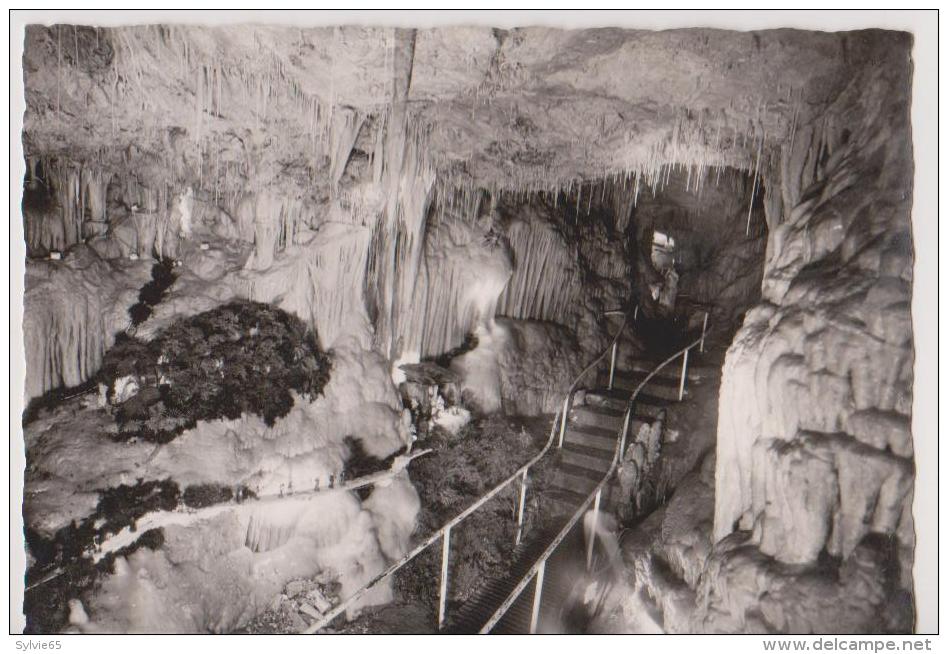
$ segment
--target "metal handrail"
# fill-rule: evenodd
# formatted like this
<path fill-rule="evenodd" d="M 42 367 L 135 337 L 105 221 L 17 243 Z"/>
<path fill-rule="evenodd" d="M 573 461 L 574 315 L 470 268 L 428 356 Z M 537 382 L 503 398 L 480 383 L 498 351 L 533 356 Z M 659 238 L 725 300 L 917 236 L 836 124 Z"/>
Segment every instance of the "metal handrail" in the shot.
<path fill-rule="evenodd" d="M 562 420 L 559 409 L 554 415 L 549 438 L 543 449 L 538 454 L 503 481 L 437 530 L 361 588 L 324 614 L 319 620 L 299 633 L 312 634 L 324 628 L 334 619 L 350 607 L 379 583 L 390 576 L 438 540 L 442 539 L 442 561 L 440 581 L 438 625 L 440 629 L 444 621 L 447 596 L 447 581 L 451 528 L 459 523 L 519 477 L 521 482 L 518 511 L 518 526 L 516 538 L 516 545 L 520 541 L 524 511 L 527 475 L 530 468 L 542 458 L 549 450 L 557 431 L 557 423 L 565 425 L 569 403 L 582 377 L 602 361 L 607 353 L 612 352 L 610 379 L 613 377 L 618 339 L 625 327 L 627 316 L 623 312 L 623 321 L 610 346 L 578 375 L 570 387 L 564 407 Z M 611 311 L 607 313 L 618 313 L 618 311 Z"/>
<path fill-rule="evenodd" d="M 657 365 L 635 388 L 630 396 L 626 414 L 622 437 L 620 442 L 622 451 L 624 449 L 628 425 L 635 400 L 644 387 L 666 366 L 677 358 L 682 356 L 682 365 L 679 384 L 679 401 L 683 400 L 685 383 L 687 376 L 688 355 L 691 349 L 698 347 L 703 349 L 705 338 L 705 328 L 703 328 L 701 336 Z"/>
<path fill-rule="evenodd" d="M 534 577 L 539 575 L 545 568 L 546 562 L 549 557 L 584 513 L 589 504 L 594 501 L 598 504 L 602 488 L 608 481 L 615 469 L 620 450 L 618 440 L 608 472 L 583 502 L 563 528 L 545 550 L 523 578 L 478 633 L 484 634 L 489 632 L 503 616 Z M 535 592 L 534 610 L 531 622 L 531 633 L 535 632 L 536 618 L 538 613 L 540 592 Z"/>
<path fill-rule="evenodd" d="M 598 519 L 598 512 L 603 487 L 610 481 L 625 445 L 635 399 L 648 382 L 667 365 L 679 357 L 683 357 L 682 376 L 680 387 L 679 400 L 682 399 L 684 380 L 687 373 L 687 362 L 689 350 L 703 345 L 705 337 L 705 328 L 700 337 L 659 364 L 637 385 L 629 399 L 624 416 L 621 437 L 617 442 L 615 451 L 609 468 L 600 481 L 578 508 L 517 585 L 481 629 L 480 634 L 488 633 L 499 622 L 530 582 L 536 578 L 530 628 L 530 633 L 535 633 L 542 594 L 542 585 L 546 563 L 549 558 L 593 502 L 596 515 L 593 520 Z M 587 550 L 587 568 L 591 558 L 593 541 L 591 536 Z"/>
<path fill-rule="evenodd" d="M 627 323 L 627 315 L 623 312 L 623 319 L 621 324 L 614 337 L 607 348 L 595 359 L 582 370 L 575 378 L 569 389 L 568 394 L 572 394 L 578 389 L 580 381 L 589 372 L 596 368 L 601 361 L 605 358 L 606 354 L 614 352 L 620 337 Z"/>
<path fill-rule="evenodd" d="M 320 620 L 310 626 L 300 633 L 311 634 L 323 628 L 336 617 L 349 608 L 359 599 L 379 583 L 402 567 L 440 538 L 446 538 L 453 526 L 457 524 L 516 479 L 521 476 L 549 450 L 556 432 L 555 428 L 558 418 L 558 412 L 554 417 L 553 425 L 547 443 L 540 452 L 510 476 L 430 535 L 400 559 L 394 563 L 353 594 L 324 614 Z"/>
<path fill-rule="evenodd" d="M 605 358 L 606 354 L 610 353 L 610 366 L 608 388 L 612 389 L 614 381 L 618 349 L 618 343 L 628 321 L 628 314 L 620 310 L 609 310 L 602 315 L 621 313 L 623 320 L 609 346 L 577 375 L 568 390 L 562 408 L 558 448 L 562 447 L 568 417 L 569 409 L 580 382 L 587 373 L 595 369 Z"/>

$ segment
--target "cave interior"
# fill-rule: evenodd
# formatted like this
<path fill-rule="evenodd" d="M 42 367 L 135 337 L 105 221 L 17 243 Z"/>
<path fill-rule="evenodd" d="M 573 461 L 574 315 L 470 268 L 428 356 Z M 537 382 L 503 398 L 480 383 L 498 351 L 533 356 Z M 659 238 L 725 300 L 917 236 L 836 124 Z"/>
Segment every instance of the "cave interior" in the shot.
<path fill-rule="evenodd" d="M 432 28 L 145 25 L 114 27 L 57 24 L 27 27 L 23 64 L 26 97 L 22 221 L 25 244 L 25 445 L 26 623 L 28 632 L 305 632 L 354 593 L 360 597 L 330 624 L 336 632 L 468 629 L 491 579 L 502 579 L 592 491 L 581 483 L 616 451 L 593 554 L 608 582 L 593 612 L 568 590 L 591 580 L 565 563 L 551 564 L 539 631 L 629 633 L 905 633 L 913 631 L 912 262 L 911 35 L 881 30 L 842 32 L 439 27 Z M 443 573 L 437 544 L 381 584 L 364 587 L 426 537 L 541 451 L 561 422 L 568 434 L 536 463 L 517 513 L 519 487 L 511 484 L 458 528 Z M 671 357 L 634 406 L 628 449 L 618 448 L 614 424 L 643 375 Z M 439 576 L 450 573 L 450 590 L 439 621 Z M 565 539 L 563 561 L 584 549 Z M 497 629 L 523 630 L 512 616 Z"/>

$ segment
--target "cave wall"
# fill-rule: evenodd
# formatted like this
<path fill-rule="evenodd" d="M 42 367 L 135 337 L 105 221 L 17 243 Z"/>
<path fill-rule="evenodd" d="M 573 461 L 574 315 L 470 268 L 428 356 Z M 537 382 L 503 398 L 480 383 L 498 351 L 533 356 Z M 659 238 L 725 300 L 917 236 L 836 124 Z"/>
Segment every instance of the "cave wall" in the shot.
<path fill-rule="evenodd" d="M 140 287 L 150 279 L 151 262 L 142 261 L 126 261 L 115 263 L 102 260 L 89 247 L 79 247 L 64 261 L 33 261 L 26 269 L 26 285 L 29 290 L 24 299 L 24 335 L 26 372 L 25 393 L 28 400 L 55 388 L 72 388 L 85 382 L 99 369 L 106 351 L 114 342 L 117 334 L 128 328 L 131 322 L 127 311 L 137 300 Z"/>
<path fill-rule="evenodd" d="M 704 583 L 703 627 L 746 628 L 762 597 L 770 592 L 771 609 L 756 628 L 775 631 L 836 631 L 841 624 L 851 631 L 910 630 L 914 535 L 911 509 L 914 469 L 911 426 L 913 346 L 910 307 L 912 283 L 911 193 L 913 172 L 909 109 L 912 70 L 910 35 L 875 32 L 851 40 L 850 60 L 864 63 L 822 117 L 801 125 L 765 174 L 770 232 L 761 303 L 749 312 L 726 355 L 719 408 L 714 527 L 716 545 Z M 807 570 L 826 558 L 838 565 L 836 589 L 861 584 L 866 590 L 858 608 L 827 600 L 819 617 L 806 613 L 805 603 L 816 591 L 803 589 Z M 792 568 L 795 583 L 778 582 Z M 826 598 L 848 594 L 823 589 Z M 741 568 L 758 570 L 756 578 Z"/>
<path fill-rule="evenodd" d="M 497 311 L 498 316 L 556 323 L 575 333 L 583 357 L 588 360 L 600 353 L 614 334 L 618 324 L 610 324 L 603 315 L 607 312 L 627 309 L 633 296 L 635 251 L 632 207 L 635 200 L 635 182 L 621 177 L 608 176 L 548 193 L 501 194 L 496 210 L 495 229 L 508 240 L 515 265 L 511 279 L 500 298 Z"/>

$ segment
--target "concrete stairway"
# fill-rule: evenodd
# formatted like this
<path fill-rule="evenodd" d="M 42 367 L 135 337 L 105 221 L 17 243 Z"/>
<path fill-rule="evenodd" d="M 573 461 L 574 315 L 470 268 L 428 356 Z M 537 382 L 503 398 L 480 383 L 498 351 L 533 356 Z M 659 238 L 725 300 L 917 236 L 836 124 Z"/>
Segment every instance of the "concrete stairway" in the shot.
<path fill-rule="evenodd" d="M 617 373 L 610 391 L 605 374 L 597 379 L 596 388 L 586 392 L 582 402 L 572 408 L 562 447 L 558 450 L 551 483 L 541 497 L 542 504 L 554 517 L 551 528 L 527 535 L 526 540 L 513 553 L 513 564 L 507 577 L 490 581 L 467 605 L 455 608 L 443 633 L 477 633 L 515 587 L 609 470 L 623 426 L 624 415 L 631 393 L 661 361 L 642 358 L 632 362 L 627 371 Z M 547 562 L 538 627 L 540 633 L 560 632 L 564 628 L 562 610 L 580 572 L 576 567 L 576 561 L 585 561 L 581 523 L 575 527 Z M 663 409 L 678 402 L 681 364 L 675 362 L 650 379 L 643 392 L 637 396 L 629 426 L 629 438 L 633 437 L 643 425 L 650 425 Z M 529 634 L 535 585 L 532 581 L 490 633 Z M 688 380 L 692 381 L 717 373 L 720 366 L 703 363 L 698 356 L 689 361 Z M 601 499 L 601 507 L 608 512 L 615 509 L 608 485 Z"/>
<path fill-rule="evenodd" d="M 505 577 L 491 580 L 479 591 L 475 597 L 453 612 L 449 611 L 448 621 L 441 633 L 456 634 L 476 634 L 505 600 L 558 533 L 562 526 L 562 521 L 553 526 L 530 535 L 512 554 L 513 562 L 509 573 Z M 526 634 L 529 630 L 535 582 L 531 581 L 491 633 Z M 544 583 L 544 600 L 554 600 L 545 594 L 550 588 Z"/>
<path fill-rule="evenodd" d="M 544 497 L 553 511 L 569 515 L 585 500 L 609 469 L 622 430 L 624 414 L 630 393 L 647 373 L 633 371 L 616 375 L 613 390 L 606 390 L 607 379 L 600 379 L 600 388 L 587 392 L 583 404 L 572 409 L 572 419 L 567 430 L 552 479 L 552 486 Z M 643 425 L 650 425 L 661 409 L 678 400 L 678 378 L 662 377 L 650 380 L 647 393 L 639 393 L 629 425 L 629 435 L 635 434 Z M 612 509 L 612 499 L 606 494 L 603 498 L 605 510 Z"/>

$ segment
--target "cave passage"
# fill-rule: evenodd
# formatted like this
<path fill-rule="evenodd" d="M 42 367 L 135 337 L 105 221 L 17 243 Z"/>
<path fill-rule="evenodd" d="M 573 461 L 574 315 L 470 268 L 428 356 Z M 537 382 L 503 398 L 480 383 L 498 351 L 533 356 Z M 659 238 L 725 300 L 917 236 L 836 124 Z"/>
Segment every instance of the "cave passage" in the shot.
<path fill-rule="evenodd" d="M 740 633 L 911 632 L 914 618 L 914 444 L 913 440 L 912 35 L 883 29 L 852 32 L 591 29 L 141 25 L 88 26 L 50 22 L 25 29 L 22 223 L 26 248 L 23 327 L 25 374 L 23 514 L 27 568 L 26 629 L 33 633 L 392 633 Z"/>

